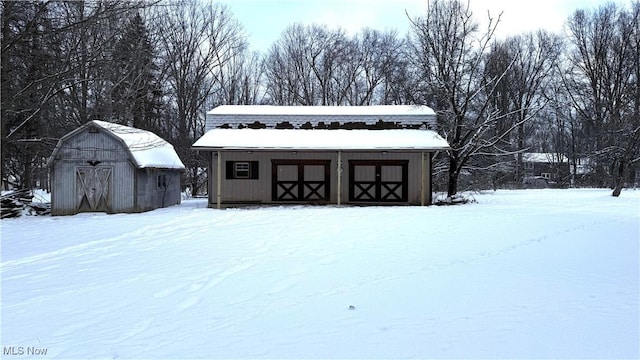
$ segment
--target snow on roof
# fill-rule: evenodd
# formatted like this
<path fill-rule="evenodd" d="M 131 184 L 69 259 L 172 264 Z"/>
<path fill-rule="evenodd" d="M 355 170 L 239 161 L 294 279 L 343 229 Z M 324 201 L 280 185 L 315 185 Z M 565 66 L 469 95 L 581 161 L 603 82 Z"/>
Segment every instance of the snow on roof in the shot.
<path fill-rule="evenodd" d="M 426 130 L 407 130 L 403 129 L 381 130 L 333 130 L 315 129 L 311 130 L 293 129 L 211 129 L 192 145 L 194 149 L 260 149 L 283 150 L 370 150 L 374 149 L 387 150 L 435 150 L 448 149 L 450 144 L 434 131 Z"/>
<path fill-rule="evenodd" d="M 221 105 L 207 112 L 207 114 L 216 115 L 343 115 L 347 116 L 362 115 L 377 115 L 381 116 L 388 115 L 435 115 L 435 113 L 430 107 L 419 105 L 386 105 L 364 106 L 286 106 L 264 105 Z"/>
<path fill-rule="evenodd" d="M 137 168 L 159 168 L 184 169 L 185 167 L 175 151 L 174 147 L 169 143 L 155 134 L 149 131 L 103 121 L 95 120 L 89 122 L 103 129 L 121 140 L 130 151 Z"/>
<path fill-rule="evenodd" d="M 435 125 L 435 112 L 427 106 L 411 105 L 347 106 L 283 106 L 261 105 L 221 105 L 206 113 L 206 130 L 222 127 L 241 128 L 257 122 L 269 128 L 273 128 L 278 124 L 286 122 L 298 129 L 305 124 L 317 125 L 322 122 L 326 125 L 334 123 L 342 124 L 349 123 L 364 123 L 368 125 L 374 125 L 380 121 L 388 123 L 394 123 L 401 126 L 422 126 L 429 127 Z"/>
<path fill-rule="evenodd" d="M 563 155 L 560 158 L 559 155 L 555 153 L 523 153 L 523 161 L 529 162 L 546 163 L 551 163 L 568 162 L 568 158 Z"/>

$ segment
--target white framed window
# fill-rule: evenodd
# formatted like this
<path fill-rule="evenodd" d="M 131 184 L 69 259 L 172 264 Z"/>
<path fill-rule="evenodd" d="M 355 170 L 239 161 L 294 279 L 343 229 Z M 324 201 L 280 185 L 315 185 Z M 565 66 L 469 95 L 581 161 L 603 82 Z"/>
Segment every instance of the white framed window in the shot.
<path fill-rule="evenodd" d="M 235 162 L 234 165 L 234 178 L 241 178 L 239 179 L 246 178 L 250 178 L 250 163 L 248 162 Z"/>
<path fill-rule="evenodd" d="M 226 161 L 226 179 L 258 179 L 258 175 L 259 171 L 258 161 Z"/>
<path fill-rule="evenodd" d="M 541 176 L 546 179 L 549 180 L 551 179 L 551 173 L 541 173 Z"/>

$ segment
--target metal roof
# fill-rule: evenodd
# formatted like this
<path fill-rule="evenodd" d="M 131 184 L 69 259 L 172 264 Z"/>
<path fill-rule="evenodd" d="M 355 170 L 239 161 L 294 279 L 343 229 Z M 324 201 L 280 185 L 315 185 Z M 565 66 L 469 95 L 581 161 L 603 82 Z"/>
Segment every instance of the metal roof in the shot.
<path fill-rule="evenodd" d="M 207 114 L 216 115 L 328 115 L 361 116 L 374 115 L 382 116 L 389 115 L 435 115 L 435 113 L 431 108 L 421 105 L 384 105 L 362 106 L 288 106 L 266 105 L 221 105 L 207 112 Z"/>
<path fill-rule="evenodd" d="M 379 130 L 335 130 L 315 129 L 311 130 L 295 129 L 211 129 L 192 145 L 193 150 L 333 150 L 440 150 L 449 149 L 449 143 L 435 132 L 428 130 L 411 130 L 401 129 Z"/>
<path fill-rule="evenodd" d="M 294 128 L 300 128 L 309 124 L 313 127 L 317 127 L 322 123 L 326 126 L 336 124 L 353 124 L 358 123 L 370 126 L 380 123 L 395 124 L 398 128 L 407 127 L 418 127 L 431 128 L 435 127 L 436 116 L 434 111 L 427 106 L 409 105 L 348 106 L 283 106 L 261 105 L 223 105 L 210 110 L 206 115 L 206 130 L 217 128 L 237 128 L 250 127 L 256 124 L 269 128 L 274 128 L 280 124 L 286 123 Z"/>

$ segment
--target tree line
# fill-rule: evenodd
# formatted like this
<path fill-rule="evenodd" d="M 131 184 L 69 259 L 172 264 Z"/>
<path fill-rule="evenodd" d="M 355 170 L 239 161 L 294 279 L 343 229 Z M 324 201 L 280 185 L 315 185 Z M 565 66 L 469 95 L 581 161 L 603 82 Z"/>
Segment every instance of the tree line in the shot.
<path fill-rule="evenodd" d="M 436 109 L 438 130 L 451 143 L 451 150 L 437 156 L 435 169 L 442 187 L 450 196 L 470 187 L 517 186 L 524 176 L 523 152 L 544 152 L 567 156 L 575 174 L 578 166 L 589 166 L 589 173 L 571 179 L 576 185 L 611 186 L 616 197 L 631 178 L 640 158 L 640 2 L 634 0 L 625 7 L 611 3 L 592 9 L 577 9 L 567 20 L 563 34 L 540 30 L 499 39 L 495 34 L 502 16 L 489 17 L 488 25 L 481 28 L 467 1 L 430 0 L 422 14 L 406 14 L 411 30 L 404 36 L 393 30 L 363 29 L 355 35 L 319 24 L 292 23 L 264 53 L 251 51 L 245 31 L 227 6 L 194 0 L 150 1 L 91 0 L 87 1 L 42 0 L 26 2 L 2 0 L 1 22 L 1 90 L 2 182 L 26 189 L 46 184 L 46 161 L 60 137 L 90 120 L 99 119 L 151 130 L 173 144 L 188 169 L 185 180 L 196 193 L 203 185 L 201 169 L 207 163 L 189 148 L 204 132 L 204 112 L 221 104 L 339 105 L 420 104 Z"/>

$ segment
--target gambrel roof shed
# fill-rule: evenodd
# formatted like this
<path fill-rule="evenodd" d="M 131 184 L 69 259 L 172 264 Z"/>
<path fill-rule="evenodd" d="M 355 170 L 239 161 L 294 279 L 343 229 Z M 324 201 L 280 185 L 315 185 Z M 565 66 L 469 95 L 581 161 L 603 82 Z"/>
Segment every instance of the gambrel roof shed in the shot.
<path fill-rule="evenodd" d="M 181 173 L 185 167 L 172 145 L 152 132 L 117 124 L 94 120 L 72 131 L 61 138 L 48 161 L 50 169 L 52 188 L 52 215 L 74 214 L 80 212 L 140 212 L 177 204 L 181 201 L 180 183 Z"/>
<path fill-rule="evenodd" d="M 66 140 L 86 130 L 93 131 L 100 129 L 113 137 L 122 143 L 123 147 L 129 154 L 133 163 L 139 168 L 185 169 L 184 165 L 177 154 L 173 146 L 163 139 L 152 132 L 123 125 L 97 120 L 93 120 L 66 135 L 60 139 L 49 160 L 49 166 L 66 142 Z"/>

